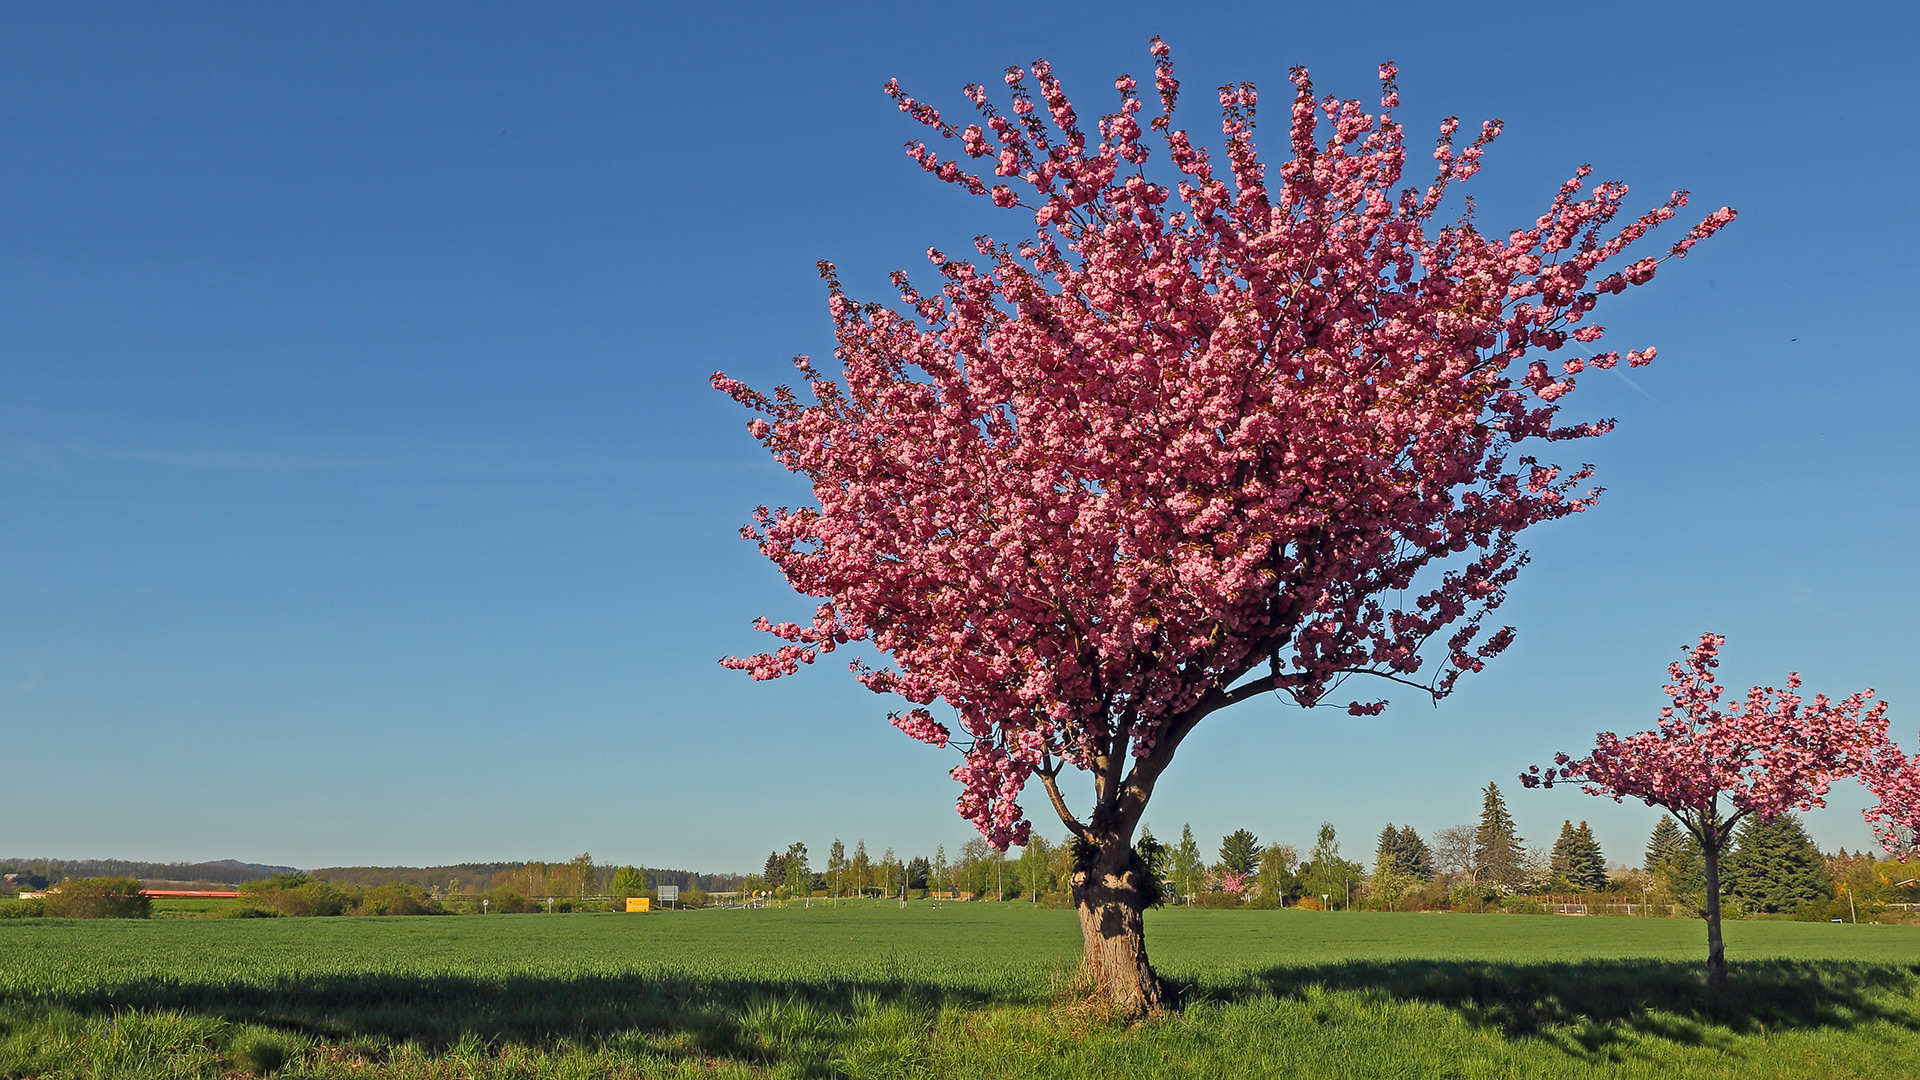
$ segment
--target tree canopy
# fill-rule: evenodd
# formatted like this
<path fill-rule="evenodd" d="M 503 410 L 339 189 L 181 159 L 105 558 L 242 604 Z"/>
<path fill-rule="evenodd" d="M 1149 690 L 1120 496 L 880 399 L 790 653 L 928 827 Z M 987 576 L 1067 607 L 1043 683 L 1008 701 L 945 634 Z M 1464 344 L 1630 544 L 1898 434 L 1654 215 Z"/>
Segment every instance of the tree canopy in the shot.
<path fill-rule="evenodd" d="M 959 810 L 998 846 L 1022 842 L 1030 827 L 1017 799 L 1034 774 L 1071 830 L 1087 829 L 1053 782 L 1063 765 L 1093 774 L 1096 817 L 1134 823 L 1175 748 L 1207 713 L 1272 691 L 1315 706 L 1353 675 L 1375 675 L 1440 696 L 1507 646 L 1513 631 L 1482 626 L 1523 564 L 1519 533 L 1588 506 L 1590 469 L 1561 470 L 1529 448 L 1606 433 L 1612 421 L 1560 422 L 1557 411 L 1581 370 L 1650 362 L 1654 351 L 1595 351 L 1605 332 L 1590 316 L 1603 297 L 1652 280 L 1659 258 L 1612 264 L 1687 202 L 1684 192 L 1620 227 L 1627 187 L 1576 171 L 1533 225 L 1506 233 L 1435 220 L 1449 192 L 1475 174 L 1502 125 L 1490 121 L 1462 147 L 1457 118 L 1443 123 L 1431 181 L 1401 188 L 1407 159 L 1393 65 L 1382 65 L 1378 113 L 1358 101 L 1318 100 L 1305 70 L 1295 70 L 1287 160 L 1270 173 L 1252 138 L 1258 95 L 1249 83 L 1223 90 L 1223 162 L 1172 123 L 1179 88 L 1164 43 L 1153 46 L 1160 111 L 1145 122 L 1135 79 L 1121 77 L 1119 109 L 1088 130 L 1046 63 L 1008 70 L 1011 117 L 969 86 L 981 122 L 960 127 L 891 84 L 898 107 L 958 148 L 958 158 L 915 142 L 909 153 L 936 177 L 1031 215 L 1035 235 L 1012 245 L 979 240 L 980 264 L 929 250 L 941 286 L 924 293 L 896 274 L 901 310 L 853 301 L 825 263 L 841 378 L 796 358 L 807 392 L 761 392 L 720 373 L 712 383 L 758 413 L 748 427 L 785 467 L 811 480 L 816 505 L 759 511 L 745 532 L 803 594 L 823 598 L 809 623 L 757 623 L 787 645 L 725 663 L 768 679 L 852 641 L 870 640 L 891 662 L 853 668 L 867 688 L 908 699 L 895 724 L 914 737 L 944 747 L 955 732 L 925 707 L 944 700 L 963 732 Z M 1723 207 L 1671 245 L 1678 257 L 1735 216 Z M 1147 176 L 1149 129 L 1165 140 L 1172 183 Z M 999 184 L 973 173 L 959 158 L 986 159 Z M 1574 347 L 1554 371 L 1532 356 Z M 1384 702 L 1353 700 L 1351 712 L 1376 713 Z"/>
<path fill-rule="evenodd" d="M 1245 829 L 1239 829 L 1224 837 L 1219 850 L 1220 866 L 1223 870 L 1232 872 L 1243 876 L 1250 875 L 1255 871 L 1259 858 L 1260 845 L 1254 834 Z"/>

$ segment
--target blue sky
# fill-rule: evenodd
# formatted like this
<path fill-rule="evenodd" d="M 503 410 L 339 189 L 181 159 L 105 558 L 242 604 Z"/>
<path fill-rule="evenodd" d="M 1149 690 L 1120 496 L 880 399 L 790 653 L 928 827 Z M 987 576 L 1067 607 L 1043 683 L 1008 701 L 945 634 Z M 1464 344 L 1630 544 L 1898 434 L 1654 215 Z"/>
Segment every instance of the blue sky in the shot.
<path fill-rule="evenodd" d="M 604 6 L 12 7 L 0 57 L 0 791 L 0 855 L 237 858 L 306 865 L 570 857 L 740 871 L 796 838 L 820 852 L 834 836 L 914 853 L 965 841 L 944 754 L 903 738 L 836 663 L 763 685 L 717 667 L 718 656 L 760 648 L 748 621 L 810 610 L 734 532 L 755 504 L 804 497 L 743 432 L 744 415 L 705 384 L 716 368 L 765 386 L 786 377 L 791 354 L 830 351 L 816 259 L 835 259 L 856 296 L 886 300 L 885 273 L 986 231 L 1017 237 L 1022 223 L 925 176 L 899 150 L 917 131 L 879 92 L 888 76 L 945 108 L 1010 63 L 1048 57 L 1085 113 L 1105 106 L 1115 73 L 1146 73 L 1149 36 L 1172 42 L 1193 130 L 1211 124 L 1207 87 L 1248 78 L 1273 91 L 1302 63 L 1325 91 L 1366 96 L 1379 60 L 1400 63 L 1404 119 L 1421 139 L 1446 114 L 1508 121 L 1476 189 L 1485 226 L 1526 223 L 1579 162 L 1634 185 L 1636 207 L 1679 187 L 1743 212 L 1735 226 L 1601 313 L 1620 346 L 1659 346 L 1654 367 L 1584 378 L 1569 411 L 1621 419 L 1617 433 L 1585 447 L 1609 492 L 1592 513 L 1534 530 L 1533 561 L 1505 609 L 1520 643 L 1438 708 L 1403 700 L 1376 720 L 1255 702 L 1207 721 L 1162 784 L 1147 818 L 1163 836 L 1189 821 L 1209 848 L 1234 827 L 1302 845 L 1325 818 L 1357 855 L 1388 820 L 1429 830 L 1471 819 L 1484 783 L 1499 780 L 1527 838 L 1549 843 L 1563 818 L 1590 819 L 1611 857 L 1636 863 L 1653 811 L 1509 783 L 1525 765 L 1653 719 L 1666 663 L 1706 628 L 1729 635 L 1723 679 L 1737 688 L 1800 669 L 1813 689 L 1879 688 L 1910 747 L 1920 715 L 1913 651 L 1915 509 L 1914 216 L 1895 207 L 1920 163 L 1910 49 L 1920 25 L 1911 5 L 1748 5 L 1469 6 L 1139 5 Z M 1808 822 L 1826 847 L 1868 843 L 1851 788 Z"/>

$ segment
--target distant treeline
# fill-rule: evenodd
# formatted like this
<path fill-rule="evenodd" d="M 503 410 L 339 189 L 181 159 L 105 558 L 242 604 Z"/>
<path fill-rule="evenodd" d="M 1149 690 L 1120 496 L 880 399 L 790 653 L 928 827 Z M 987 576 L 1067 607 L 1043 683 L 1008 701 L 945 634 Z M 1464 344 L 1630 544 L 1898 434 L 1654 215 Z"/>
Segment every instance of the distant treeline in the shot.
<path fill-rule="evenodd" d="M 521 861 L 465 863 L 433 867 L 332 867 L 306 872 L 312 880 L 367 889 L 398 883 L 445 893 L 480 893 L 492 888 L 512 885 L 527 893 L 573 895 L 579 892 L 604 893 L 617 866 L 592 864 L 589 857 L 568 863 Z M 69 878 L 126 877 L 156 883 L 234 886 L 300 872 L 297 868 L 226 860 L 198 863 L 163 863 L 108 859 L 0 858 L 0 876 L 15 875 L 20 879 L 3 891 L 26 887 L 43 888 Z M 704 874 L 685 870 L 644 868 L 649 886 L 671 885 L 686 891 L 725 892 L 739 889 L 744 876 L 724 873 Z"/>
<path fill-rule="evenodd" d="M 66 878 L 127 877 L 150 881 L 236 885 L 244 882 L 295 872 L 295 868 L 224 860 L 194 863 L 166 863 L 103 859 L 81 860 L 49 858 L 0 859 L 0 875 L 14 874 L 55 883 Z"/>
<path fill-rule="evenodd" d="M 333 867 L 311 870 L 308 876 L 317 881 L 371 888 L 395 882 L 451 893 L 479 893 L 491 888 L 513 885 L 524 891 L 574 893 L 580 885 L 558 889 L 549 880 L 561 867 L 571 865 L 528 861 L 467 863 L 433 867 Z M 667 885 L 708 892 L 731 891 L 739 888 L 744 876 L 724 873 L 704 874 L 685 870 L 643 868 L 650 886 Z M 594 864 L 587 891 L 602 892 L 616 867 Z"/>

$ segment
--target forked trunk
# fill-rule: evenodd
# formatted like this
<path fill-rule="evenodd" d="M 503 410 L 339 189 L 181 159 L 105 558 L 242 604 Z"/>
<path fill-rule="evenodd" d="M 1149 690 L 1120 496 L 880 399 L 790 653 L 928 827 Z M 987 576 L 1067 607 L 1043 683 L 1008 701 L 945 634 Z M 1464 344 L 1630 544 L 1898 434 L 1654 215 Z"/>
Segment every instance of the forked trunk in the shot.
<path fill-rule="evenodd" d="M 1081 921 L 1085 945 L 1083 971 L 1094 995 L 1125 1017 L 1136 1018 L 1160 1012 L 1167 1004 L 1164 991 L 1148 960 L 1144 935 L 1144 911 L 1158 894 L 1157 884 L 1150 879 L 1147 868 L 1124 837 L 1107 837 L 1092 851 L 1092 858 L 1071 877 L 1072 892 Z"/>

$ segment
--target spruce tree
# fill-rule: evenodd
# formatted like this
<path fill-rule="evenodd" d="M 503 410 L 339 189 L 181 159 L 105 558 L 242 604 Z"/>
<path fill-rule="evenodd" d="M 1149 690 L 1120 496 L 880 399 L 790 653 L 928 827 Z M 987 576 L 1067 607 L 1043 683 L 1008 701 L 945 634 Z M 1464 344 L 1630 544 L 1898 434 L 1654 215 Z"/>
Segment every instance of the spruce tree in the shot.
<path fill-rule="evenodd" d="M 1554 874 L 1576 889 L 1595 890 L 1604 888 L 1609 880 L 1604 856 L 1587 822 L 1583 822 L 1577 827 L 1567 820 L 1553 848 L 1551 866 Z"/>
<path fill-rule="evenodd" d="M 1571 820 L 1565 820 L 1551 852 L 1550 868 L 1555 877 L 1577 887 L 1573 877 L 1573 867 L 1577 837 Z"/>
<path fill-rule="evenodd" d="M 1433 852 L 1410 824 L 1398 829 L 1397 846 L 1395 850 L 1397 866 L 1415 880 L 1428 881 L 1433 875 Z"/>
<path fill-rule="evenodd" d="M 1239 829 L 1223 838 L 1219 853 L 1221 869 L 1243 875 L 1251 875 L 1257 867 L 1260 848 L 1256 836 L 1246 829 Z"/>
<path fill-rule="evenodd" d="M 1783 913 L 1795 911 L 1800 905 L 1828 898 L 1832 885 L 1825 871 L 1824 860 L 1796 815 L 1784 814 L 1770 823 L 1753 816 L 1741 825 L 1727 859 L 1723 891 L 1749 912 Z"/>
<path fill-rule="evenodd" d="M 1520 837 L 1496 783 L 1489 783 L 1483 793 L 1483 811 L 1475 836 L 1475 855 L 1477 864 L 1482 868 L 1482 880 L 1504 890 L 1510 890 L 1522 884 L 1525 873 L 1525 858 Z"/>
<path fill-rule="evenodd" d="M 1610 880 L 1604 854 L 1588 823 L 1583 820 L 1575 831 L 1571 881 L 1583 889 L 1594 890 L 1604 889 Z"/>
<path fill-rule="evenodd" d="M 1377 866 L 1389 858 L 1396 866 L 1400 865 L 1400 842 L 1399 831 L 1390 821 L 1383 829 L 1376 842 L 1375 862 Z"/>
<path fill-rule="evenodd" d="M 1662 816 L 1652 832 L 1646 850 L 1644 867 L 1648 872 L 1657 874 L 1670 867 L 1683 856 L 1683 850 L 1687 843 L 1687 838 L 1670 816 Z"/>
<path fill-rule="evenodd" d="M 1432 852 L 1411 826 L 1396 827 L 1389 822 L 1378 837 L 1374 862 L 1379 862 L 1382 855 L 1391 854 L 1396 871 L 1412 880 L 1423 881 L 1430 878 L 1432 871 Z"/>

